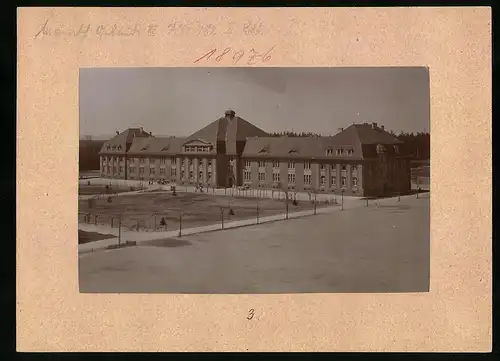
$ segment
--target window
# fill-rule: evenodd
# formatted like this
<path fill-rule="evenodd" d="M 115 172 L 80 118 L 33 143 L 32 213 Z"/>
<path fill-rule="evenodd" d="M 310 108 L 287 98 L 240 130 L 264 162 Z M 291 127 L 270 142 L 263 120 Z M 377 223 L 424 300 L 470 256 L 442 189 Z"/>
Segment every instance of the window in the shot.
<path fill-rule="evenodd" d="M 149 161 L 150 163 L 150 164 L 154 165 L 156 161 L 156 160 L 152 158 L 151 157 Z"/>
<path fill-rule="evenodd" d="M 262 182 L 265 181 L 265 173 L 261 172 L 259 172 L 258 176 L 258 180 Z"/>
<path fill-rule="evenodd" d="M 346 177 L 342 177 L 342 186 L 346 186 L 347 181 L 346 183 Z"/>
<path fill-rule="evenodd" d="M 279 168 L 279 161 L 275 160 L 273 162 L 273 168 Z"/>
<path fill-rule="evenodd" d="M 175 168 L 171 168 L 171 177 L 176 177 L 176 169 Z"/>
<path fill-rule="evenodd" d="M 193 171 L 189 171 L 189 179 L 193 179 Z"/>
<path fill-rule="evenodd" d="M 201 180 L 203 177 L 203 173 L 201 170 L 199 173 L 199 179 Z"/>
<path fill-rule="evenodd" d="M 210 172 L 208 172 L 207 175 L 207 180 L 210 181 L 211 181 L 212 177 L 212 173 Z"/>
<path fill-rule="evenodd" d="M 329 148 L 328 148 L 326 152 L 327 155 L 332 155 L 333 153 L 333 149 Z"/>
<path fill-rule="evenodd" d="M 263 161 L 258 161 L 258 167 L 265 167 L 265 162 Z"/>
<path fill-rule="evenodd" d="M 336 184 L 336 176 L 332 176 L 331 178 L 331 182 L 332 186 L 335 186 Z"/>
<path fill-rule="evenodd" d="M 165 169 L 164 168 L 160 168 L 160 174 L 163 175 L 165 174 Z"/>
<path fill-rule="evenodd" d="M 142 163 L 142 165 L 145 161 L 145 159 L 144 158 L 140 158 L 140 163 Z"/>
<path fill-rule="evenodd" d="M 304 164 L 304 169 L 310 169 L 311 167 L 311 162 L 309 161 L 305 161 Z"/>
<path fill-rule="evenodd" d="M 352 165 L 352 171 L 357 171 L 357 166 L 356 165 Z"/>
<path fill-rule="evenodd" d="M 353 177 L 352 180 L 353 186 L 356 187 L 358 186 L 358 181 L 356 177 Z"/>
<path fill-rule="evenodd" d="M 155 174 L 156 169 L 154 168 L 150 168 L 150 174 L 153 175 Z"/>
<path fill-rule="evenodd" d="M 336 155 L 342 155 L 343 151 L 343 149 L 339 148 L 341 149 L 337 149 L 336 151 Z"/>
<path fill-rule="evenodd" d="M 245 167 L 249 168 L 250 166 L 251 168 L 251 162 L 248 160 L 246 160 L 245 163 Z"/>
<path fill-rule="evenodd" d="M 293 183 L 291 184 L 295 183 L 295 174 L 291 173 L 293 174 L 288 174 L 288 183 Z"/>
<path fill-rule="evenodd" d="M 353 149 L 348 149 L 347 151 L 347 155 L 353 155 Z"/>
<path fill-rule="evenodd" d="M 304 184 L 311 184 L 311 176 L 310 174 L 308 175 L 304 175 Z"/>
<path fill-rule="evenodd" d="M 346 170 L 346 165 L 342 165 L 341 169 L 344 171 Z"/>
<path fill-rule="evenodd" d="M 251 172 L 249 171 L 245 171 L 244 174 L 244 180 L 249 181 L 251 180 Z"/>
<path fill-rule="evenodd" d="M 191 159 L 189 159 L 188 163 L 189 167 L 192 167 L 193 163 L 193 160 Z"/>
<path fill-rule="evenodd" d="M 122 173 L 123 171 L 123 166 L 120 166 L 119 168 L 119 172 Z"/>
<path fill-rule="evenodd" d="M 185 177 L 185 172 L 183 171 L 181 171 L 181 179 L 185 179 L 185 178 L 184 175 Z"/>
<path fill-rule="evenodd" d="M 322 186 L 324 186 L 326 183 L 326 178 L 325 176 L 321 176 L 320 181 Z"/>
<path fill-rule="evenodd" d="M 278 173 L 273 173 L 273 182 L 280 182 L 280 174 Z"/>
<path fill-rule="evenodd" d="M 140 167 L 139 170 L 139 174 L 142 175 L 144 174 L 144 167 Z"/>
<path fill-rule="evenodd" d="M 210 159 L 207 164 L 209 167 L 212 165 L 212 161 Z"/>
<path fill-rule="evenodd" d="M 294 169 L 295 167 L 295 161 L 289 161 L 288 164 L 288 168 L 290 169 Z"/>
<path fill-rule="evenodd" d="M 163 156 L 161 159 L 160 157 L 160 164 L 165 164 L 166 160 Z"/>
<path fill-rule="evenodd" d="M 325 170 L 325 165 L 323 164 L 321 164 L 320 167 L 321 170 Z"/>
<path fill-rule="evenodd" d="M 116 166 L 113 166 L 113 172 L 114 174 L 117 173 L 117 169 Z"/>

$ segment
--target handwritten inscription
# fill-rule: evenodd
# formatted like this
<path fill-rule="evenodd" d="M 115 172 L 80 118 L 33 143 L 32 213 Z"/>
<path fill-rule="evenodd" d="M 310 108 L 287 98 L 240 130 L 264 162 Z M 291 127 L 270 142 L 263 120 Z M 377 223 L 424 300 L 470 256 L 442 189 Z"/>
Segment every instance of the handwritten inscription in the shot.
<path fill-rule="evenodd" d="M 187 35 L 204 36 L 229 35 L 234 34 L 240 36 L 252 36 L 263 35 L 265 32 L 265 27 L 263 23 L 258 21 L 248 21 L 242 24 L 237 22 L 231 21 L 218 24 L 197 22 L 177 21 L 162 26 L 155 24 L 81 24 L 74 26 L 69 26 L 57 25 L 47 19 L 37 31 L 34 37 L 39 38 L 46 36 L 60 36 L 83 37 L 93 36 L 101 39 L 104 37 L 126 37 L 149 36 L 174 36 L 179 35 L 183 36 Z"/>
<path fill-rule="evenodd" d="M 265 34 L 265 28 L 263 22 L 247 21 L 242 24 L 234 21 L 225 22 L 221 24 L 208 24 L 197 22 L 185 22 L 175 21 L 167 25 L 167 33 L 173 35 L 189 35 L 204 36 L 227 35 L 232 35 L 230 34 L 253 36 Z"/>
<path fill-rule="evenodd" d="M 268 50 L 264 53 L 259 53 L 253 48 L 246 52 L 245 50 L 241 49 L 237 50 L 233 50 L 232 47 L 228 47 L 218 52 L 216 47 L 195 60 L 194 59 L 194 63 L 198 63 L 204 61 L 209 61 L 212 59 L 217 62 L 221 62 L 222 60 L 227 59 L 235 65 L 244 59 L 247 65 L 254 65 L 260 62 L 265 63 L 271 59 L 272 50 L 276 47 L 274 46 Z"/>
<path fill-rule="evenodd" d="M 46 36 L 65 36 L 82 37 L 95 36 L 99 38 L 108 37 L 131 37 L 144 35 L 149 36 L 156 36 L 158 25 L 152 24 L 145 25 L 139 24 L 126 25 L 112 24 L 100 24 L 96 25 L 86 24 L 82 24 L 75 28 L 71 27 L 57 26 L 50 24 L 48 19 L 41 27 L 35 35 L 35 38 Z"/>
<path fill-rule="evenodd" d="M 248 312 L 247 319 L 249 320 L 253 319 L 255 312 L 255 310 L 254 309 L 250 309 Z"/>

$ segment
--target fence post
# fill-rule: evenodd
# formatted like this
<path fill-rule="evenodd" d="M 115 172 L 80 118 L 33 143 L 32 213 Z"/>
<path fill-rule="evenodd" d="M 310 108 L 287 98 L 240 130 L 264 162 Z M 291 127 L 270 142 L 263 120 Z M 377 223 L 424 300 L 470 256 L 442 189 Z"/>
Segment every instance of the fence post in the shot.
<path fill-rule="evenodd" d="M 417 167 L 417 190 L 416 197 L 418 200 L 419 196 L 419 190 L 420 192 L 419 183 L 419 171 L 420 167 Z"/>
<path fill-rule="evenodd" d="M 344 189 L 342 189 L 341 192 L 341 210 L 345 209 L 344 208 L 343 199 Z"/>
<path fill-rule="evenodd" d="M 287 220 L 289 216 L 288 215 L 288 194 L 289 193 L 285 192 L 286 202 L 285 200 L 286 206 L 286 218 Z"/>
<path fill-rule="evenodd" d="M 222 207 L 220 208 L 221 216 L 221 229 L 224 229 L 224 215 L 223 217 L 224 211 Z"/>
<path fill-rule="evenodd" d="M 155 232 L 156 230 L 156 223 L 157 225 L 156 220 L 156 214 L 154 214 L 154 228 L 153 228 Z"/>
<path fill-rule="evenodd" d="M 317 196 L 315 193 L 314 204 L 314 215 L 318 214 L 317 213 Z"/>
<path fill-rule="evenodd" d="M 366 207 L 368 207 L 368 197 L 366 197 Z"/>
<path fill-rule="evenodd" d="M 121 216 L 120 214 L 118 227 L 119 229 L 119 234 L 118 236 L 119 246 L 121 246 Z"/>
<path fill-rule="evenodd" d="M 398 203 L 400 201 L 400 197 L 401 193 L 398 193 Z"/>
<path fill-rule="evenodd" d="M 259 224 L 259 203 L 257 198 L 257 224 Z"/>
<path fill-rule="evenodd" d="M 182 211 L 179 216 L 179 237 L 183 236 L 182 235 Z"/>

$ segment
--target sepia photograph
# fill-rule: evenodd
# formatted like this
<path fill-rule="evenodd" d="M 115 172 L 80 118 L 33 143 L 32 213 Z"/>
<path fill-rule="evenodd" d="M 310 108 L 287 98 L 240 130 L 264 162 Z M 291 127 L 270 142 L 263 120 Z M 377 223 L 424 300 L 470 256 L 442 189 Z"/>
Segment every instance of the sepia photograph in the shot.
<path fill-rule="evenodd" d="M 430 92 L 428 67 L 305 67 L 289 68 L 267 67 L 166 68 L 81 68 L 79 74 L 78 273 L 80 293 L 258 294 L 305 293 L 371 293 L 430 292 Z"/>

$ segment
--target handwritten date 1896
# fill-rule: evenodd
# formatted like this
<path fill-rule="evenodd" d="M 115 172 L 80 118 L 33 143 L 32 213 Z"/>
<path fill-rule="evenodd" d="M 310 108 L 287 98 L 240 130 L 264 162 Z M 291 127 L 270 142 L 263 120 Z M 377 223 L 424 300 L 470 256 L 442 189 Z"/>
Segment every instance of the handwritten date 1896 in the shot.
<path fill-rule="evenodd" d="M 193 62 L 196 63 L 203 61 L 208 61 L 211 59 L 215 59 L 216 62 L 220 62 L 223 60 L 228 60 L 235 64 L 239 63 L 241 60 L 246 61 L 246 65 L 256 65 L 259 61 L 264 63 L 269 61 L 271 58 L 271 53 L 275 46 L 274 46 L 264 53 L 259 53 L 253 48 L 246 52 L 242 49 L 237 51 L 233 50 L 232 47 L 228 47 L 223 50 L 218 52 L 216 48 L 213 49 L 206 53 L 202 56 Z"/>

